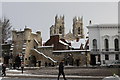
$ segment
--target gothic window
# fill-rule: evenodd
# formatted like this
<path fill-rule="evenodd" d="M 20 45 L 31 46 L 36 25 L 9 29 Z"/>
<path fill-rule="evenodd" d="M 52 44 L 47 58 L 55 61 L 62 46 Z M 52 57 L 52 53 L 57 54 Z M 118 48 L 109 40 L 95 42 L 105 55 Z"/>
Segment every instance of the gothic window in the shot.
<path fill-rule="evenodd" d="M 119 51 L 119 40 L 117 39 L 114 40 L 115 51 Z"/>
<path fill-rule="evenodd" d="M 115 54 L 115 60 L 119 60 L 119 54 Z"/>
<path fill-rule="evenodd" d="M 109 60 L 109 55 L 107 54 L 105 54 L 105 60 Z"/>
<path fill-rule="evenodd" d="M 59 34 L 62 34 L 62 27 L 60 26 L 59 30 Z"/>
<path fill-rule="evenodd" d="M 78 27 L 78 34 L 80 34 L 80 27 Z"/>
<path fill-rule="evenodd" d="M 54 28 L 54 34 L 56 34 L 56 30 Z"/>
<path fill-rule="evenodd" d="M 93 39 L 93 49 L 97 49 L 97 40 L 95 39 Z"/>
<path fill-rule="evenodd" d="M 109 49 L 109 44 L 108 39 L 105 39 L 104 41 L 105 47 L 105 51 L 108 51 Z"/>

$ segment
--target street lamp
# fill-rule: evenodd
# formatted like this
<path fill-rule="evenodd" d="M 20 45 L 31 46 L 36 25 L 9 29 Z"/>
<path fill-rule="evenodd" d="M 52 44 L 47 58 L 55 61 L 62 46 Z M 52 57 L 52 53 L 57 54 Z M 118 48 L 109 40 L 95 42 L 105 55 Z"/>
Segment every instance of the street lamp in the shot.
<path fill-rule="evenodd" d="M 85 49 L 85 53 L 86 63 L 86 67 L 88 67 L 87 60 L 88 62 L 87 55 L 87 40 L 84 41 L 86 42 Z"/>

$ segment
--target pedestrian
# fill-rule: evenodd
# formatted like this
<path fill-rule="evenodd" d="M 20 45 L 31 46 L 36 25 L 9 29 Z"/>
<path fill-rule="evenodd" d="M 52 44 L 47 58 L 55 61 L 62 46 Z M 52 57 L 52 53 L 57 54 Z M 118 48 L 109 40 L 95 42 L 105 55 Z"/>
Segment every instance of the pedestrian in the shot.
<path fill-rule="evenodd" d="M 59 65 L 59 69 L 58 80 L 59 80 L 60 75 L 61 75 L 62 73 L 64 80 L 68 80 L 65 78 L 64 70 L 64 66 L 63 63 L 64 65 L 64 60 L 62 60 Z"/>
<path fill-rule="evenodd" d="M 5 76 L 6 76 L 6 65 L 4 64 L 2 64 L 2 75 Z"/>
<path fill-rule="evenodd" d="M 14 61 L 13 65 L 13 69 L 16 69 L 16 63 Z"/>
<path fill-rule="evenodd" d="M 22 75 L 23 73 L 24 67 L 24 63 L 22 61 L 21 65 Z"/>

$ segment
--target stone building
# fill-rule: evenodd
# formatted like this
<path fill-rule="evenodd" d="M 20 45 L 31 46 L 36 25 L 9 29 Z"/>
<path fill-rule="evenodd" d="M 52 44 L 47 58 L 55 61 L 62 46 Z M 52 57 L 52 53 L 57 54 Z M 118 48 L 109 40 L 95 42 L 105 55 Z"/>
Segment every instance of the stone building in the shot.
<path fill-rule="evenodd" d="M 60 38 L 64 38 L 65 34 L 64 20 L 64 16 L 60 16 L 59 18 L 56 14 L 55 20 L 55 24 L 50 27 L 50 36 L 56 35 L 60 35 Z"/>
<path fill-rule="evenodd" d="M 79 18 L 81 17 L 76 18 L 78 17 L 74 17 L 73 22 L 73 36 L 76 38 L 74 39 L 79 38 L 84 38 L 83 27 L 83 17 Z"/>
<path fill-rule="evenodd" d="M 120 42 L 118 32 L 118 25 L 116 24 L 98 24 L 94 25 L 96 24 L 93 25 L 91 24 L 88 26 L 87 27 L 89 31 L 89 37 L 90 47 L 89 45 L 90 49 L 91 61 L 91 65 L 106 65 L 112 62 L 120 60 L 120 48 L 119 44 Z"/>
<path fill-rule="evenodd" d="M 2 60 L 2 27 L 0 23 L 0 63 Z"/>
<path fill-rule="evenodd" d="M 83 17 L 79 18 L 81 17 L 74 17 L 73 20 L 73 25 L 72 34 L 70 30 L 69 33 L 65 34 L 65 28 L 64 24 L 65 24 L 64 20 L 64 16 L 60 16 L 59 18 L 56 14 L 55 19 L 55 24 L 50 27 L 50 36 L 59 35 L 60 36 L 60 40 L 61 38 L 69 41 L 74 40 L 80 38 L 78 39 L 83 38 L 84 38 L 83 25 Z"/>
<path fill-rule="evenodd" d="M 45 46 L 54 46 L 53 49 L 54 50 L 66 50 L 70 49 L 69 45 L 70 47 L 70 43 L 66 42 L 64 39 L 60 39 L 60 36 L 58 35 L 53 35 L 55 36 L 50 36 L 50 39 L 45 42 L 44 45 Z"/>
<path fill-rule="evenodd" d="M 42 41 L 41 32 L 39 31 L 35 32 L 37 33 L 32 33 L 32 30 L 28 28 L 24 28 L 24 31 L 19 31 L 13 30 L 12 33 L 12 38 L 13 42 L 12 40 L 13 52 L 13 61 L 14 61 L 16 56 L 18 55 L 24 60 L 25 64 L 29 64 L 29 59 L 32 47 L 33 48 L 37 48 L 37 46 L 41 46 L 42 45 Z"/>
<path fill-rule="evenodd" d="M 41 52 L 42 52 L 46 55 L 50 57 L 54 60 L 58 62 L 62 60 L 66 61 L 65 62 L 65 65 L 78 66 L 90 65 L 89 64 L 90 60 L 89 49 L 85 47 L 88 46 L 89 42 L 88 44 L 88 39 L 84 40 L 86 39 L 81 39 L 78 41 L 75 40 L 70 42 L 66 42 L 68 41 L 64 39 L 59 39 L 59 35 L 53 35 L 55 36 L 51 36 L 49 40 L 44 43 L 44 46 L 38 48 L 40 49 L 37 49 Z M 49 45 L 49 50 L 51 45 L 51 50 L 49 51 L 47 51 L 48 47 Z M 42 50 L 44 47 L 44 51 Z"/>
<path fill-rule="evenodd" d="M 3 63 L 8 65 L 9 63 L 9 61 L 11 57 L 11 53 L 10 48 L 11 48 L 11 44 L 4 43 L 6 44 L 2 44 L 2 54 L 3 62 L 2 60 Z"/>

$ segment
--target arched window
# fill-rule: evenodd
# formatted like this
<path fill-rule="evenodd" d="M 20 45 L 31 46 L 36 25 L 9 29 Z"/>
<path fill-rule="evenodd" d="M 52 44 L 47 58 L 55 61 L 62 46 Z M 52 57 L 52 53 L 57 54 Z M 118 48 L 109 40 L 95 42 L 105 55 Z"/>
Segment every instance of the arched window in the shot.
<path fill-rule="evenodd" d="M 108 39 L 105 39 L 104 42 L 105 46 L 105 50 L 108 51 L 109 51 L 109 44 Z"/>
<path fill-rule="evenodd" d="M 97 40 L 95 39 L 93 39 L 93 49 L 95 49 L 96 51 L 97 47 Z"/>
<path fill-rule="evenodd" d="M 78 27 L 78 34 L 80 34 L 80 27 Z"/>
<path fill-rule="evenodd" d="M 116 38 L 114 41 L 114 43 L 115 51 L 119 51 L 119 40 Z"/>
<path fill-rule="evenodd" d="M 62 34 L 62 27 L 60 26 L 59 30 L 59 34 Z"/>
<path fill-rule="evenodd" d="M 54 28 L 54 34 L 56 34 L 56 30 Z"/>

